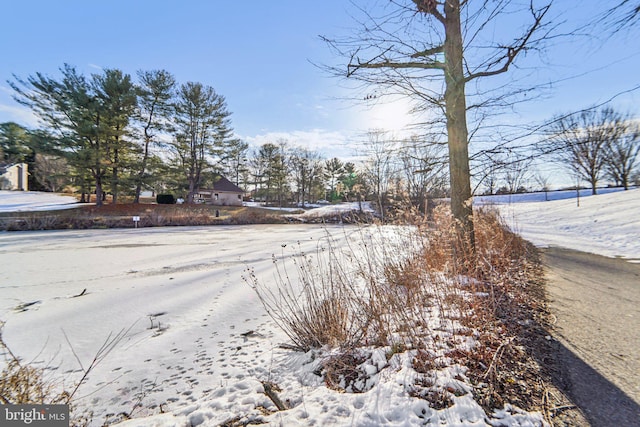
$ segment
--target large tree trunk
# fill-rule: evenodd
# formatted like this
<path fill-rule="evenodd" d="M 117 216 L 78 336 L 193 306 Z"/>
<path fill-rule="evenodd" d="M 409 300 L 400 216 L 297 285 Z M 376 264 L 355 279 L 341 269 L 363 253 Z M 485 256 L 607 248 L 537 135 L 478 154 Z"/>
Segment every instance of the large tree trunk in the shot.
<path fill-rule="evenodd" d="M 119 170 L 118 172 L 119 156 L 119 151 L 116 144 L 116 148 L 114 150 L 114 165 L 112 168 L 112 181 L 111 185 L 112 197 L 112 203 L 113 205 L 117 204 L 118 192 L 118 178 Z"/>
<path fill-rule="evenodd" d="M 96 206 L 102 206 L 103 204 L 103 195 L 102 182 L 102 178 L 99 174 L 95 179 L 96 195 Z"/>
<path fill-rule="evenodd" d="M 462 243 L 473 252 L 475 248 L 472 202 L 468 148 L 468 133 L 466 116 L 465 79 L 463 65 L 463 43 L 460 18 L 460 0 L 447 0 L 445 4 L 445 22 L 446 38 L 444 46 L 446 59 L 445 80 L 446 85 L 445 94 L 445 109 L 448 135 L 449 165 L 451 185 L 451 208 Z"/>
<path fill-rule="evenodd" d="M 146 170 L 147 163 L 149 155 L 150 138 L 147 134 L 147 130 L 145 127 L 145 142 L 143 158 L 141 162 L 140 171 L 138 174 L 136 186 L 134 199 L 133 203 L 138 204 L 140 200 L 140 195 L 142 188 L 142 184 Z"/>

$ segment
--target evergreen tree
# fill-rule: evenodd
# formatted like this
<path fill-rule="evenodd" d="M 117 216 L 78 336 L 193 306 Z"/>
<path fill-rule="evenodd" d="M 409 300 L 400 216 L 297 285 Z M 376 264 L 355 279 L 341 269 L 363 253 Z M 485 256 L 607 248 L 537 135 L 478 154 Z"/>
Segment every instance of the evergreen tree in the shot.
<path fill-rule="evenodd" d="M 138 92 L 138 105 L 136 117 L 142 129 L 142 136 L 141 155 L 135 179 L 135 190 L 134 203 L 138 203 L 143 185 L 149 181 L 148 165 L 152 156 L 151 149 L 153 144 L 159 144 L 158 133 L 166 130 L 168 118 L 171 114 L 171 101 L 176 82 L 174 76 L 164 70 L 155 70 L 153 71 L 138 71 L 139 84 L 137 88 Z"/>
<path fill-rule="evenodd" d="M 5 164 L 19 163 L 26 162 L 32 154 L 31 139 L 31 135 L 27 129 L 13 122 L 7 122 L 5 123 L 0 123 L 0 165 Z"/>
<path fill-rule="evenodd" d="M 120 167 L 126 164 L 133 152 L 133 146 L 131 140 L 127 138 L 129 121 L 130 121 L 137 103 L 137 98 L 134 86 L 129 75 L 123 74 L 121 70 L 111 69 L 106 69 L 102 75 L 93 75 L 93 86 L 96 96 L 99 101 L 102 118 L 99 125 L 99 131 L 105 143 L 105 156 L 108 160 L 111 171 L 111 182 L 112 204 L 117 203 L 120 180 Z"/>
<path fill-rule="evenodd" d="M 331 159 L 326 161 L 324 167 L 325 179 L 327 180 L 328 188 L 330 192 L 330 198 L 334 201 L 338 197 L 337 192 L 337 185 L 343 177 L 345 172 L 345 165 L 340 159 L 336 158 Z"/>
<path fill-rule="evenodd" d="M 216 93 L 212 87 L 204 86 L 200 83 L 189 82 L 180 86 L 174 108 L 174 118 L 176 127 L 174 133 L 174 139 L 171 144 L 174 154 L 174 158 L 184 175 L 188 184 L 187 202 L 192 204 L 195 195 L 201 185 L 204 171 L 211 166 L 210 161 L 213 156 L 219 153 L 220 148 L 230 137 L 231 131 L 229 115 L 224 97 Z"/>
<path fill-rule="evenodd" d="M 104 198 L 103 186 L 109 180 L 108 171 L 112 172 L 111 181 L 117 197 L 118 171 L 121 156 L 128 146 L 125 139 L 126 129 L 135 101 L 130 77 L 117 70 L 107 70 L 101 75 L 94 75 L 90 82 L 72 66 L 66 64 L 61 68 L 62 78 L 57 80 L 38 73 L 24 80 L 16 77 L 16 81 L 9 83 L 16 92 L 16 101 L 30 108 L 45 124 L 58 145 L 58 149 L 66 154 L 69 164 L 77 170 L 83 186 L 83 193 L 88 190 L 86 179 L 87 173 L 91 176 L 95 187 L 97 205 L 101 205 Z"/>

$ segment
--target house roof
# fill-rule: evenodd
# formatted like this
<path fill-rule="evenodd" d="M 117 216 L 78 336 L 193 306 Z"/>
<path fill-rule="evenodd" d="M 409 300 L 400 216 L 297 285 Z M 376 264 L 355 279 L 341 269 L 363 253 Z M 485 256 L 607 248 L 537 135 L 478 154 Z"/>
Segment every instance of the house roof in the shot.
<path fill-rule="evenodd" d="M 220 175 L 220 178 L 215 182 L 213 186 L 213 190 L 222 192 L 245 193 L 241 188 L 234 184 L 226 178 Z"/>

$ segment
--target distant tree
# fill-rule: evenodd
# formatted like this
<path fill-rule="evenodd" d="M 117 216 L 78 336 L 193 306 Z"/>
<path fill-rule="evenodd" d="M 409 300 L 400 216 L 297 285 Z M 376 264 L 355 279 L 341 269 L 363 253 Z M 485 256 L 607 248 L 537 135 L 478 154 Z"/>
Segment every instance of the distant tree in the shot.
<path fill-rule="evenodd" d="M 446 175 L 446 154 L 442 152 L 442 148 L 437 145 L 424 143 L 419 137 L 415 136 L 403 141 L 399 149 L 398 155 L 401 163 L 400 173 L 406 183 L 408 196 L 413 205 L 423 211 L 428 203 L 428 198 L 444 192 L 448 179 Z"/>
<path fill-rule="evenodd" d="M 396 141 L 389 137 L 386 131 L 379 130 L 372 130 L 367 133 L 367 139 L 364 143 L 362 154 L 366 156 L 363 166 L 363 175 L 369 189 L 377 202 L 381 214 L 384 220 L 385 202 L 385 198 L 388 192 L 390 185 L 396 176 L 397 172 L 396 161 Z"/>
<path fill-rule="evenodd" d="M 38 182 L 48 191 L 55 192 L 60 192 L 66 185 L 71 184 L 68 164 L 65 158 L 57 156 L 37 153 L 35 156 L 35 165 L 33 173 Z"/>
<path fill-rule="evenodd" d="M 148 164 L 152 155 L 152 145 L 160 145 L 159 134 L 167 129 L 168 120 L 172 112 L 171 103 L 174 88 L 176 83 L 173 75 L 164 70 L 154 70 L 152 71 L 139 71 L 137 75 L 139 82 L 137 87 L 138 95 L 138 103 L 136 117 L 138 123 L 142 131 L 142 137 L 141 156 L 135 179 L 135 188 L 134 203 L 139 203 L 140 194 L 143 186 L 152 177 L 148 172 Z"/>
<path fill-rule="evenodd" d="M 559 162 L 564 165 L 579 179 L 583 179 L 589 183 L 594 195 L 597 191 L 597 183 L 602 177 L 607 160 L 607 149 L 619 136 L 619 131 L 624 121 L 623 117 L 612 109 L 607 107 L 602 109 L 592 109 L 584 110 L 578 113 L 558 117 L 551 122 L 548 138 L 542 146 L 543 153 L 549 153 Z"/>
<path fill-rule="evenodd" d="M 605 174 L 617 184 L 628 190 L 632 175 L 638 164 L 637 162 L 640 152 L 640 125 L 637 121 L 633 121 L 628 117 L 623 116 L 618 119 L 615 125 L 615 130 L 616 136 L 609 140 L 605 148 Z"/>
<path fill-rule="evenodd" d="M 337 185 L 341 180 L 345 173 L 345 165 L 339 158 L 335 157 L 328 160 L 324 162 L 324 174 L 325 180 L 327 184 L 330 196 L 328 197 L 331 199 L 337 198 Z"/>
<path fill-rule="evenodd" d="M 530 178 L 530 168 L 532 161 L 531 155 L 521 156 L 512 152 L 507 152 L 505 156 L 502 159 L 502 166 L 503 178 L 509 194 L 513 194 L 526 191 L 526 183 Z"/>
<path fill-rule="evenodd" d="M 275 202 L 282 207 L 289 189 L 288 182 L 290 161 L 288 159 L 286 142 L 280 140 L 279 144 L 269 143 L 264 144 L 255 151 L 251 162 L 254 171 L 255 195 L 263 200 L 268 204 Z"/>
<path fill-rule="evenodd" d="M 545 192 L 545 201 L 548 201 L 548 192 L 550 189 L 550 179 L 548 176 L 541 173 L 536 173 L 534 177 L 536 183 L 540 186 L 540 190 Z"/>
<path fill-rule="evenodd" d="M 0 164 L 22 163 L 27 161 L 28 157 L 32 155 L 31 136 L 27 129 L 13 122 L 0 123 Z"/>
<path fill-rule="evenodd" d="M 317 183 L 318 179 L 321 175 L 322 167 L 322 160 L 321 156 L 318 152 L 304 148 L 295 148 L 291 154 L 291 173 L 295 184 L 296 190 L 297 203 L 304 207 L 307 202 L 311 197 L 313 193 L 313 188 Z"/>
<path fill-rule="evenodd" d="M 220 147 L 229 137 L 231 130 L 229 118 L 230 114 L 227 108 L 225 98 L 215 92 L 212 87 L 204 86 L 200 83 L 189 82 L 180 86 L 174 106 L 174 119 L 175 123 L 174 138 L 170 145 L 175 156 L 174 160 L 182 172 L 188 184 L 187 195 L 187 202 L 192 203 L 202 181 L 204 171 L 211 166 L 210 161 Z"/>
<path fill-rule="evenodd" d="M 248 170 L 248 157 L 249 145 L 245 142 L 238 138 L 232 138 L 234 139 L 229 139 L 222 149 L 220 156 L 220 164 L 222 172 L 224 175 L 238 186 L 246 186 L 247 183 L 241 183 L 241 178 L 245 175 Z"/>
<path fill-rule="evenodd" d="M 290 149 L 286 140 L 280 140 L 278 143 L 278 150 L 277 155 L 273 158 L 270 166 L 271 178 L 276 190 L 276 197 L 278 202 L 278 206 L 282 206 L 288 202 L 291 189 L 289 180 L 290 174 Z"/>
<path fill-rule="evenodd" d="M 355 188 L 361 180 L 361 177 L 358 170 L 353 162 L 346 162 L 344 165 L 344 172 L 340 181 L 343 187 L 344 196 L 347 200 L 351 200 L 351 198 L 355 192 Z"/>

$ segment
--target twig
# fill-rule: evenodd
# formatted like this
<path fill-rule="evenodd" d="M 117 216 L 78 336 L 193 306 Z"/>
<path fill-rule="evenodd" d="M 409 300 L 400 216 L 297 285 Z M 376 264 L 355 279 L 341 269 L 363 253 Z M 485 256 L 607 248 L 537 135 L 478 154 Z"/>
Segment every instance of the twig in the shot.
<path fill-rule="evenodd" d="M 510 344 L 515 338 L 516 337 L 510 337 L 507 341 L 503 342 L 497 349 L 493 357 L 489 367 L 485 373 L 482 378 L 486 379 L 489 374 L 490 374 L 492 370 L 495 371 L 495 367 L 494 366 L 498 358 L 503 351 L 504 347 Z"/>
<path fill-rule="evenodd" d="M 265 393 L 276 406 L 280 412 L 288 409 L 280 399 L 275 391 L 271 382 L 265 381 L 261 381 L 265 391 Z"/>
<path fill-rule="evenodd" d="M 72 298 L 75 298 L 80 297 L 85 295 L 87 291 L 87 288 L 84 288 L 81 293 L 77 294 L 78 295 L 73 295 Z"/>
<path fill-rule="evenodd" d="M 564 405 L 551 408 L 550 407 L 550 411 L 559 411 L 567 409 L 574 409 L 578 406 L 574 405 L 571 405 L 571 404 L 569 405 Z"/>
<path fill-rule="evenodd" d="M 110 333 L 96 353 L 89 366 L 85 369 L 82 364 L 80 359 L 77 354 L 64 330 L 62 330 L 63 334 L 83 372 L 83 375 L 67 398 L 67 403 L 70 402 L 73 397 L 80 387 L 86 380 L 90 372 L 127 336 L 134 325 L 133 325 L 126 329 L 121 329 L 116 335 L 112 337 L 112 333 Z"/>

